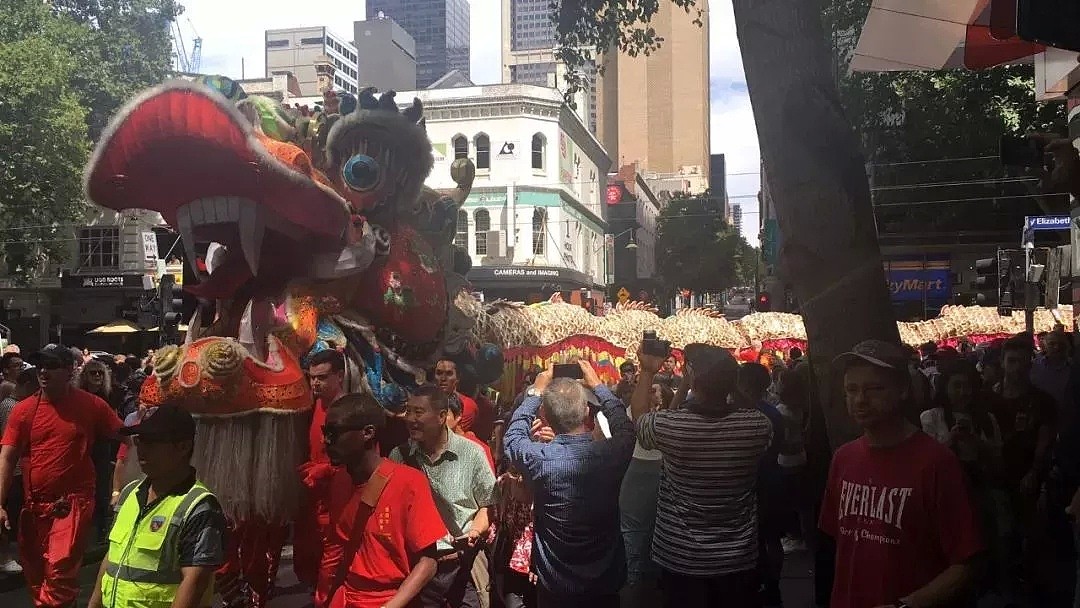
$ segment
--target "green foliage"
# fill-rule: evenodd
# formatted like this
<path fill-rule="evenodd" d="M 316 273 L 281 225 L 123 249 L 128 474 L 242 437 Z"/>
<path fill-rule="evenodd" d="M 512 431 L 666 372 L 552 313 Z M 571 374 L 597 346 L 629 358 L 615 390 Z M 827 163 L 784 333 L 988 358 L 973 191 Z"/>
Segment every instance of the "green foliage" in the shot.
<path fill-rule="evenodd" d="M 761 259 L 757 251 L 753 248 L 724 221 L 715 202 L 705 193 L 699 197 L 679 196 L 671 200 L 661 213 L 658 224 L 657 264 L 662 281 L 668 289 L 688 288 L 695 291 L 712 292 L 719 291 L 735 286 L 752 284 L 755 270 L 753 265 Z"/>
<path fill-rule="evenodd" d="M 1023 215 L 1066 211 L 1067 207 L 1053 208 L 1047 205 L 1064 203 L 1064 199 L 1035 199 L 1039 186 L 1033 176 L 1004 169 L 996 158 L 1001 135 L 1022 135 L 1028 132 L 1066 132 L 1066 115 L 1064 103 L 1036 103 L 1033 92 L 1034 70 L 1032 65 L 1002 66 L 989 69 L 866 73 L 852 73 L 847 69 L 871 0 L 824 0 L 823 22 L 834 52 L 835 70 L 844 108 L 862 139 L 864 153 L 873 166 L 871 177 L 880 235 L 905 235 L 1014 230 Z M 913 163 L 913 161 L 961 159 L 954 162 Z M 913 188 L 911 184 L 953 184 Z"/>
<path fill-rule="evenodd" d="M 68 47 L 79 54 L 83 68 L 72 83 L 90 109 L 88 120 L 91 138 L 96 140 L 114 113 L 135 94 L 166 79 L 172 68 L 172 48 L 169 33 L 170 24 L 183 10 L 174 0 L 54 0 L 52 4 L 58 15 L 70 18 L 80 25 L 81 36 Z"/>
<path fill-rule="evenodd" d="M 63 226 L 82 212 L 81 171 L 89 152 L 85 107 L 70 84 L 80 65 L 61 41 L 78 32 L 78 27 L 71 20 L 57 18 L 50 14 L 46 5 L 37 0 L 10 0 L 0 5 L 0 151 L 0 218 L 0 249 L 12 277 L 24 283 L 46 258 L 64 258 L 71 232 Z"/>
<path fill-rule="evenodd" d="M 672 2 L 678 7 L 695 16 L 695 23 L 702 26 L 705 13 L 693 0 L 640 0 L 633 2 L 622 0 L 551 0 L 552 18 L 555 25 L 556 58 L 567 66 L 564 95 L 568 102 L 586 85 L 585 67 L 609 51 L 635 56 L 642 54 L 647 55 L 659 48 L 664 41 L 649 24 L 659 9 L 661 2 Z"/>
<path fill-rule="evenodd" d="M 0 157 L 0 256 L 6 263 L 9 276 L 22 284 L 30 281 L 46 259 L 61 260 L 67 257 L 74 234 L 72 228 L 88 209 L 81 192 L 81 177 L 92 143 L 121 104 L 142 89 L 163 81 L 169 72 L 171 57 L 168 23 L 180 10 L 172 0 L 59 0 L 50 4 L 37 0 L 5 0 L 0 3 L 0 150 L 5 151 Z"/>

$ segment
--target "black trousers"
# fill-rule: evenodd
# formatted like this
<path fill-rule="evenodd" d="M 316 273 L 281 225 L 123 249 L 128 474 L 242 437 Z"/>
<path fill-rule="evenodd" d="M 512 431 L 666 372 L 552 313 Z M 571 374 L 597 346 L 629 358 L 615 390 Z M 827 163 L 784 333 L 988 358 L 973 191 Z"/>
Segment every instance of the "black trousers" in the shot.
<path fill-rule="evenodd" d="M 553 595 L 538 585 L 537 590 L 537 608 L 620 608 L 620 597 L 618 593 L 565 596 L 559 596 Z"/>
<path fill-rule="evenodd" d="M 761 608 L 761 599 L 759 594 L 760 578 L 756 570 L 728 574 L 705 578 L 684 575 L 665 570 L 661 573 L 661 585 L 665 608 L 712 608 L 718 606 L 729 608 Z"/>
<path fill-rule="evenodd" d="M 472 578 L 473 563 L 479 550 L 475 548 L 461 552 L 459 559 L 439 562 L 436 574 L 420 593 L 418 604 L 425 608 L 443 608 L 448 605 L 452 608 L 481 608 L 479 596 Z"/>

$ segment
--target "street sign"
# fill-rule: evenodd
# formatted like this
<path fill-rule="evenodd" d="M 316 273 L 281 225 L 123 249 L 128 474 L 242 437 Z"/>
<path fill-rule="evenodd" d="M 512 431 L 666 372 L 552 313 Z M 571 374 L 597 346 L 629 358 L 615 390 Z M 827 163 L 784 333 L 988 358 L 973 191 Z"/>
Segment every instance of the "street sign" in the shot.
<path fill-rule="evenodd" d="M 1051 216 L 1025 216 L 1025 231 L 1049 231 L 1066 230 L 1070 229 L 1071 218 L 1067 215 L 1055 215 Z"/>
<path fill-rule="evenodd" d="M 620 303 L 626 303 L 629 299 L 630 293 L 624 286 L 616 293 Z"/>

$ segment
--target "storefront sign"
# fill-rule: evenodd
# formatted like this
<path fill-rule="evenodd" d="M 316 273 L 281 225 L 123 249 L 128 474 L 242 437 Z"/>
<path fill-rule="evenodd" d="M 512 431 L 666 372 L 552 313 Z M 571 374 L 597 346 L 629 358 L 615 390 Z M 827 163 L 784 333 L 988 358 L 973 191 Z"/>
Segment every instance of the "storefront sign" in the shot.
<path fill-rule="evenodd" d="M 516 266 L 477 266 L 470 270 L 467 277 L 472 283 L 495 282 L 528 281 L 570 283 L 582 286 L 587 286 L 593 283 L 588 275 L 579 271 L 569 268 L 551 267 Z"/>
<path fill-rule="evenodd" d="M 518 142 L 514 141 L 505 141 L 500 146 L 495 157 L 496 160 L 514 160 L 518 158 Z"/>
<path fill-rule="evenodd" d="M 941 300 L 949 298 L 951 288 L 950 271 L 946 269 L 906 269 L 900 270 L 895 269 L 887 271 L 889 292 L 893 301 Z"/>
<path fill-rule="evenodd" d="M 61 287 L 65 289 L 98 289 L 121 288 L 144 288 L 144 275 L 140 274 L 106 275 L 85 276 L 79 275 L 65 275 L 61 279 Z"/>

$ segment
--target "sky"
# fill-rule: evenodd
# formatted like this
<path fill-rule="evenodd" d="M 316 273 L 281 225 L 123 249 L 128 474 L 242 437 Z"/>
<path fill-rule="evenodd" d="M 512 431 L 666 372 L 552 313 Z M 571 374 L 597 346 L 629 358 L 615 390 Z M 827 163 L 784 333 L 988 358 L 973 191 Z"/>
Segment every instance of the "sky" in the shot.
<path fill-rule="evenodd" d="M 354 0 L 320 0 L 316 11 L 298 11 L 294 0 L 181 0 L 186 12 L 178 20 L 188 48 L 196 31 L 203 39 L 201 72 L 237 77 L 258 77 L 264 74 L 263 31 L 269 29 L 304 26 L 325 26 L 351 40 L 352 23 L 365 17 L 364 1 Z M 710 32 L 711 152 L 726 154 L 728 194 L 732 205 L 743 205 L 744 235 L 752 244 L 757 245 L 759 172 L 760 162 L 756 131 L 736 36 L 731 3 L 726 0 L 711 0 L 710 5 Z M 471 77 L 478 84 L 499 83 L 501 48 L 501 0 L 471 0 Z"/>

